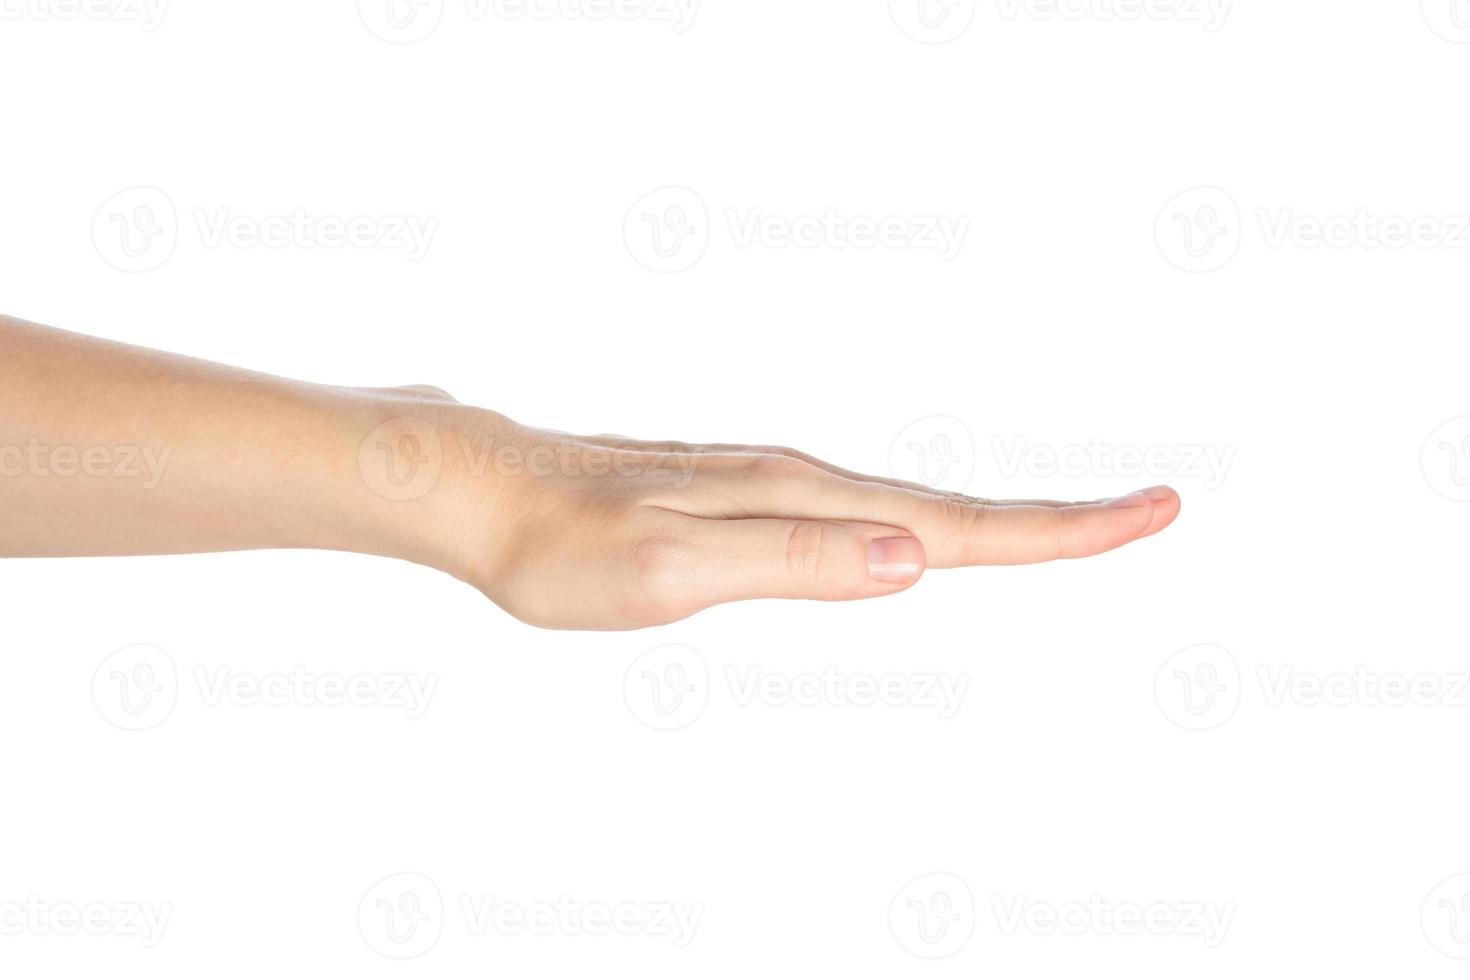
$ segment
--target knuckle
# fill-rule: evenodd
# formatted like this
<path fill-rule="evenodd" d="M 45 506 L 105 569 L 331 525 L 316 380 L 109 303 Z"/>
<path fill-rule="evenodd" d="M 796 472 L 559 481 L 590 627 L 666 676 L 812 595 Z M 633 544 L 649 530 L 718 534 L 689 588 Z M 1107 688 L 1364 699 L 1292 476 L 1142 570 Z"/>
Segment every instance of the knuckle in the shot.
<path fill-rule="evenodd" d="M 687 567 L 686 559 L 687 549 L 684 543 L 675 538 L 666 536 L 654 536 L 637 541 L 631 548 L 630 564 L 634 579 L 650 592 L 667 592 L 683 578 Z"/>
<path fill-rule="evenodd" d="M 639 539 L 629 547 L 623 572 L 612 576 L 606 590 L 608 599 L 619 615 L 634 624 L 649 625 L 668 621 L 681 616 L 683 588 L 688 578 L 689 547 L 680 539 L 664 535 L 656 535 Z"/>
<path fill-rule="evenodd" d="M 793 577 L 809 580 L 820 579 L 826 571 L 829 559 L 829 528 L 820 522 L 796 522 L 789 531 L 784 547 L 784 559 L 787 570 Z"/>
<path fill-rule="evenodd" d="M 769 452 L 762 452 L 749 457 L 748 469 L 756 476 L 772 478 L 790 478 L 807 476 L 814 468 L 803 461 L 792 456 Z"/>
<path fill-rule="evenodd" d="M 454 396 L 442 388 L 434 385 L 426 384 L 403 385 L 399 390 L 404 392 L 416 394 L 443 401 L 455 401 Z"/>
<path fill-rule="evenodd" d="M 984 535 L 983 528 L 988 512 L 984 506 L 953 499 L 944 499 L 938 502 L 946 527 L 951 529 L 960 541 L 961 564 L 971 564 L 978 560 Z"/>

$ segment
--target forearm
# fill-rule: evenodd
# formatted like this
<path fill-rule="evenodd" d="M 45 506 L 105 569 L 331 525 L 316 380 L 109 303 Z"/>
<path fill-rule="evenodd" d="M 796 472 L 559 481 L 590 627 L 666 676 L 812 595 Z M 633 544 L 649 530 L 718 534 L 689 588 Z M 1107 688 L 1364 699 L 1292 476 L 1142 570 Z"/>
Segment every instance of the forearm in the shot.
<path fill-rule="evenodd" d="M 432 419 L 444 406 L 435 395 L 411 391 L 350 389 L 303 383 L 99 340 L 0 316 L 0 556 L 128 555 L 275 548 L 318 548 L 379 554 L 442 565 L 444 543 L 453 523 L 445 493 L 428 493 L 413 500 L 388 500 L 369 485 L 358 464 L 364 440 L 386 421 L 407 416 Z"/>

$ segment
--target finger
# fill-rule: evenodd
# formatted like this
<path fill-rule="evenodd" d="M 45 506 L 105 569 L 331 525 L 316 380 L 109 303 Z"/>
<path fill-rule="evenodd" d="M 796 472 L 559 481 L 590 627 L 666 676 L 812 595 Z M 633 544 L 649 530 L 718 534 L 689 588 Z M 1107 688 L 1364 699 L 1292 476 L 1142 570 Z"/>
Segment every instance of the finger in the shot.
<path fill-rule="evenodd" d="M 608 434 L 590 437 L 588 441 L 607 447 L 654 454 L 704 456 L 743 457 L 766 455 L 795 459 L 834 475 L 858 482 L 872 483 L 944 496 L 961 497 L 960 493 L 900 479 L 888 478 L 851 471 L 804 452 L 784 446 L 686 443 L 682 442 L 633 440 L 625 436 Z"/>
<path fill-rule="evenodd" d="M 688 517 L 687 537 L 697 555 L 698 573 L 688 579 L 688 587 L 699 593 L 685 598 L 707 605 L 752 598 L 847 600 L 876 597 L 902 591 L 918 580 L 926 566 L 922 543 L 898 528 L 862 522 L 770 520 L 706 520 Z"/>
<path fill-rule="evenodd" d="M 585 438 L 590 442 L 605 447 L 661 455 L 717 456 L 724 457 L 781 456 L 797 460 L 836 476 L 856 482 L 871 483 L 950 498 L 962 499 L 975 503 L 1006 505 L 1022 504 L 1053 507 L 1074 506 L 1080 502 L 1045 499 L 997 499 L 976 497 L 915 482 L 852 471 L 791 447 L 767 445 L 717 444 L 638 440 L 619 434 L 603 434 Z M 1105 501 L 1099 500 L 1083 503 L 1100 503 Z"/>
<path fill-rule="evenodd" d="M 1103 502 L 1061 505 L 991 504 L 844 480 L 795 462 L 777 467 L 758 466 L 745 473 L 724 474 L 705 489 L 707 494 L 723 497 L 742 510 L 742 516 L 812 520 L 866 521 L 904 528 L 922 540 L 931 568 L 984 564 L 1018 564 L 1095 555 L 1162 529 L 1178 515 L 1178 496 L 1168 487 L 1158 487 Z"/>
<path fill-rule="evenodd" d="M 1182 502 L 1180 496 L 1170 488 L 1152 488 L 1145 493 L 1151 493 L 1154 504 L 1154 509 L 1150 525 L 1140 537 L 1146 537 L 1154 535 L 1170 525 L 1180 513 Z M 1168 490 L 1168 494 L 1163 494 L 1159 490 Z"/>
<path fill-rule="evenodd" d="M 925 544 L 933 567 L 1025 564 L 1101 554 L 1161 529 L 1172 516 L 1155 524 L 1157 504 L 1150 492 L 1138 492 L 1100 503 L 1052 506 L 909 502 L 889 501 L 879 513 L 895 512 L 909 515 L 910 524 L 894 521 L 911 529 Z"/>
<path fill-rule="evenodd" d="M 729 444 L 701 444 L 678 442 L 654 442 L 613 434 L 586 437 L 589 442 L 608 448 L 615 448 L 658 455 L 682 455 L 733 458 L 760 456 L 780 456 L 800 461 L 825 472 L 855 482 L 877 484 L 947 498 L 964 500 L 972 503 L 998 505 L 1027 505 L 1051 507 L 1075 506 L 1079 503 L 1103 503 L 1103 500 L 1078 502 L 1047 499 L 997 499 L 976 497 L 919 483 L 852 471 L 793 448 L 781 446 Z"/>

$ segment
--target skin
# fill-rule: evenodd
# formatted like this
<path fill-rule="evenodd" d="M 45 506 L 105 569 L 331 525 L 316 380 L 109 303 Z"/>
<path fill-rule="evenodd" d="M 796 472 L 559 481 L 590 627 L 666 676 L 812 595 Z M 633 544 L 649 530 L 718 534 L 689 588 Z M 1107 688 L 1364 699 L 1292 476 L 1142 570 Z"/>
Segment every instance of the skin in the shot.
<path fill-rule="evenodd" d="M 673 622 L 714 604 L 752 598 L 859 599 L 888 595 L 911 587 L 928 568 L 1031 563 L 1099 554 L 1162 530 L 1179 514 L 1180 498 L 1166 486 L 1087 503 L 984 500 L 856 473 L 783 447 L 642 442 L 617 436 L 576 436 L 528 427 L 427 386 L 381 389 L 335 387 L 293 381 L 69 333 L 0 316 L 0 557 L 194 553 L 266 548 L 330 549 L 399 558 L 442 570 L 471 584 L 523 622 L 554 628 L 631 629 Z"/>

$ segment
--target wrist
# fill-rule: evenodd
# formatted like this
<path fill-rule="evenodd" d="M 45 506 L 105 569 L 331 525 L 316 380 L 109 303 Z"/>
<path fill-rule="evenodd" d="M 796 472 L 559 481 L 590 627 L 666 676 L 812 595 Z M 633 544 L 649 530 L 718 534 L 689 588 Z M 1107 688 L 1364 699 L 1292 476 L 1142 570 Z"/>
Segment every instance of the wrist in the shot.
<path fill-rule="evenodd" d="M 365 547 L 357 549 L 427 565 L 471 582 L 483 582 L 513 538 L 509 530 L 516 510 L 513 500 L 519 480 L 502 465 L 501 453 L 514 442 L 519 427 L 496 413 L 459 404 L 438 389 L 412 388 L 356 392 L 349 427 L 356 439 L 353 473 L 356 521 Z"/>

